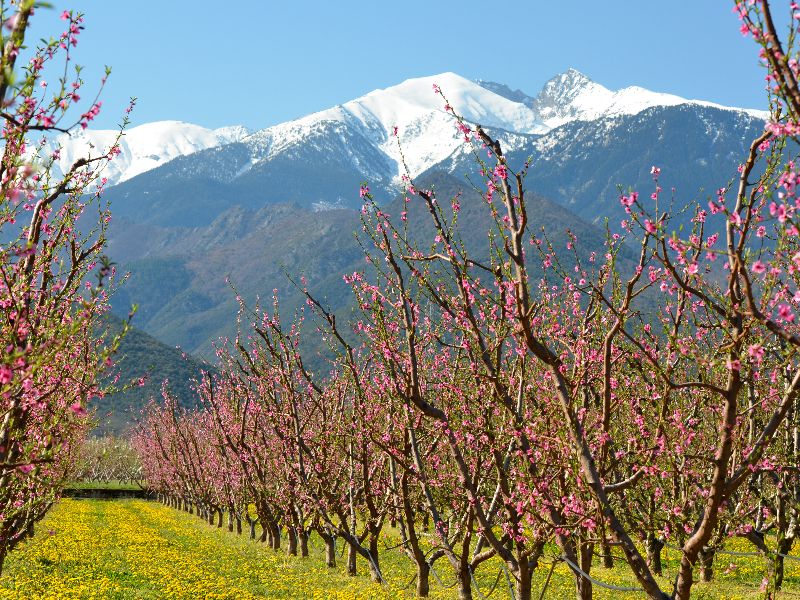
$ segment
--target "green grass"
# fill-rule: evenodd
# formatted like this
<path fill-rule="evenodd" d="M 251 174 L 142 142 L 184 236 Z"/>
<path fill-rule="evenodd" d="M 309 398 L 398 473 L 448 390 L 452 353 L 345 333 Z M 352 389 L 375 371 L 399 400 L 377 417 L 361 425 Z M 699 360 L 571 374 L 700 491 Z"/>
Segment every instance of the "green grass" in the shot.
<path fill-rule="evenodd" d="M 344 572 L 342 556 L 336 569 L 325 568 L 323 548 L 316 536 L 312 538 L 310 558 L 303 559 L 272 551 L 264 545 L 206 524 L 195 516 L 143 500 L 62 500 L 39 526 L 35 537 L 10 554 L 0 581 L 0 598 L 100 598 L 123 599 L 187 598 L 413 598 L 413 570 L 408 559 L 397 550 L 384 550 L 380 564 L 389 583 L 381 587 L 369 581 L 366 563 L 359 559 L 359 577 L 348 577 Z M 695 585 L 693 597 L 707 599 L 761 598 L 758 587 L 763 576 L 763 561 L 759 558 L 723 556 L 716 563 L 717 575 L 715 582 Z M 574 599 L 573 579 L 563 564 L 556 565 L 545 599 Z M 432 577 L 432 598 L 456 598 L 448 565 L 442 560 L 435 567 L 445 586 Z M 609 570 L 594 566 L 591 574 L 599 580 L 619 586 L 636 585 L 624 567 Z M 800 597 L 800 561 L 787 561 L 787 589 L 777 597 Z M 482 591 L 487 594 L 501 572 L 497 561 L 484 565 L 476 575 Z M 551 566 L 548 557 L 534 575 L 534 599 L 538 597 Z M 641 593 L 622 593 L 595 588 L 595 598 L 642 598 Z M 665 552 L 668 574 L 673 575 L 679 555 L 674 551 Z M 510 598 L 502 576 L 490 598 Z M 394 545 L 394 532 L 387 532 L 386 546 Z M 737 542 L 736 551 L 750 550 Z M 668 579 L 661 580 L 667 589 Z"/>
<path fill-rule="evenodd" d="M 122 482 L 118 481 L 111 481 L 102 483 L 98 482 L 75 481 L 68 483 L 65 487 L 65 489 L 71 489 L 84 490 L 88 489 L 117 490 L 142 490 L 143 488 L 139 485 L 135 483 Z"/>

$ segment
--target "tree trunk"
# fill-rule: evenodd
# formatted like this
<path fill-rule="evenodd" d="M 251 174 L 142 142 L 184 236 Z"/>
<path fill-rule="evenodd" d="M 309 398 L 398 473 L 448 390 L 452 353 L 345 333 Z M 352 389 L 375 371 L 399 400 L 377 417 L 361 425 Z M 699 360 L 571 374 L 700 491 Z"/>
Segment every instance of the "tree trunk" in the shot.
<path fill-rule="evenodd" d="M 426 560 L 417 561 L 417 586 L 416 588 L 417 596 L 421 597 L 425 597 L 429 596 L 430 588 L 429 584 L 430 574 L 430 567 Z"/>
<path fill-rule="evenodd" d="M 785 574 L 784 563 L 785 562 L 784 555 L 788 555 L 791 550 L 794 540 L 794 538 L 781 538 L 778 542 L 774 559 L 772 562 L 774 589 L 776 592 L 781 590 Z"/>
<path fill-rule="evenodd" d="M 592 584 L 590 580 L 584 575 L 579 573 L 575 573 L 576 581 L 576 596 L 577 600 L 592 600 L 593 595 Z M 579 566 L 583 572 L 587 575 L 591 573 L 593 544 L 587 543 L 580 543 L 580 562 Z"/>
<path fill-rule="evenodd" d="M 591 581 L 580 575 L 576 573 L 576 596 L 577 600 L 592 600 L 593 596 L 592 585 Z"/>
<path fill-rule="evenodd" d="M 271 546 L 273 550 L 278 551 L 280 550 L 281 542 L 281 531 L 277 524 L 273 522 L 270 527 L 271 539 Z"/>
<path fill-rule="evenodd" d="M 701 569 L 700 570 L 701 580 L 704 582 L 710 582 L 713 578 L 713 568 L 716 550 L 713 548 L 704 548 L 704 550 L 700 552 L 698 557 Z"/>
<path fill-rule="evenodd" d="M 469 571 L 466 564 L 462 564 L 458 570 L 457 576 L 459 591 L 459 600 L 472 600 L 473 596 L 472 594 L 471 579 Z"/>
<path fill-rule="evenodd" d="M 297 556 L 297 532 L 292 526 L 287 529 L 287 555 Z"/>
<path fill-rule="evenodd" d="M 242 533 L 242 521 L 240 517 L 236 515 L 235 519 L 236 527 L 236 533 L 239 535 L 243 534 Z"/>
<path fill-rule="evenodd" d="M 532 596 L 532 570 L 528 568 L 527 560 L 524 559 L 519 562 L 519 569 L 516 575 L 517 579 L 515 584 L 516 590 L 516 596 L 517 600 L 531 600 Z"/>
<path fill-rule="evenodd" d="M 647 562 L 652 571 L 656 575 L 662 575 L 662 565 L 661 552 L 665 544 L 652 533 L 648 533 L 646 542 Z"/>
<path fill-rule="evenodd" d="M 229 532 L 233 532 L 234 524 L 234 518 L 233 513 L 230 509 L 228 512 L 228 523 L 227 527 Z"/>
<path fill-rule="evenodd" d="M 357 556 L 355 548 L 350 544 L 348 545 L 347 568 L 347 574 L 350 576 L 355 576 L 357 573 L 356 560 Z"/>
<path fill-rule="evenodd" d="M 781 590 L 784 577 L 784 557 L 780 554 L 776 554 L 774 561 L 774 588 L 776 592 Z"/>
<path fill-rule="evenodd" d="M 335 536 L 320 532 L 320 536 L 323 540 L 325 544 L 325 562 L 327 567 L 332 568 L 336 566 L 336 555 Z"/>
<path fill-rule="evenodd" d="M 378 534 L 376 533 L 370 535 L 369 546 L 369 553 L 371 557 L 370 564 L 370 569 L 372 581 L 376 583 L 382 583 L 383 579 L 379 564 Z"/>
<path fill-rule="evenodd" d="M 614 566 L 613 558 L 610 545 L 608 539 L 604 536 L 601 543 L 601 552 L 603 564 L 603 567 L 607 569 L 612 569 Z"/>
<path fill-rule="evenodd" d="M 372 555 L 372 558 L 369 562 L 369 566 L 371 578 L 372 582 L 380 584 L 383 583 L 383 579 L 382 574 L 379 568 L 378 558 L 377 555 Z"/>
<path fill-rule="evenodd" d="M 696 556 L 690 559 L 685 550 L 682 552 L 677 581 L 675 586 L 674 597 L 677 600 L 689 600 L 691 588 L 694 582 L 693 576 L 694 572 L 694 560 Z"/>
<path fill-rule="evenodd" d="M 298 535 L 299 538 L 300 552 L 301 557 L 306 558 L 309 556 L 309 551 L 308 542 L 309 534 L 307 530 L 301 529 Z"/>

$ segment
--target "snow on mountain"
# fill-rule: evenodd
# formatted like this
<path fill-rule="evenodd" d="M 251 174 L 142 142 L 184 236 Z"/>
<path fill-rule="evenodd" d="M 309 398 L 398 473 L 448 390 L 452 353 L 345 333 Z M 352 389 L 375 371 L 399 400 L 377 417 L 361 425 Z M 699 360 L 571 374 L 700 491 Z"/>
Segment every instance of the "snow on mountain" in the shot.
<path fill-rule="evenodd" d="M 483 126 L 524 133 L 539 133 L 547 130 L 530 108 L 521 103 L 512 101 L 454 73 L 444 73 L 439 75 L 406 80 L 398 85 L 374 91 L 344 104 L 257 132 L 248 140 L 260 160 L 267 160 L 306 140 L 333 123 L 342 124 L 357 131 L 375 146 L 397 166 L 392 176 L 397 177 L 405 172 L 403 161 L 413 177 L 447 157 L 462 144 L 463 136 L 458 129 L 454 117 L 445 110 L 445 102 L 434 90 L 434 84 L 439 86 L 454 109 L 470 123 L 479 123 Z M 394 137 L 394 126 L 398 132 Z M 402 148 L 398 148 L 398 139 Z"/>
<path fill-rule="evenodd" d="M 705 101 L 689 100 L 675 95 L 655 92 L 636 86 L 627 87 L 615 92 L 593 81 L 577 70 L 571 69 L 550 79 L 529 106 L 538 117 L 550 130 L 571 121 L 592 121 L 605 117 L 624 115 L 635 115 L 649 108 L 659 106 L 674 106 L 688 104 L 745 112 L 758 118 L 767 118 L 768 114 L 764 111 L 728 107 Z"/>
<path fill-rule="evenodd" d="M 231 126 L 212 130 L 193 124 L 177 121 L 160 121 L 141 125 L 127 130 L 120 141 L 120 154 L 104 169 L 103 176 L 108 178 L 108 186 L 113 185 L 155 168 L 180 156 L 191 154 L 197 151 L 226 144 L 244 139 L 250 132 L 242 126 Z M 62 173 L 69 169 L 76 159 L 86 156 L 95 156 L 107 152 L 116 139 L 118 132 L 114 130 L 87 130 L 58 135 L 50 145 L 51 151 L 60 145 L 60 156 L 54 163 Z"/>
<path fill-rule="evenodd" d="M 550 79 L 535 98 L 501 84 L 484 81 L 473 82 L 453 73 L 410 79 L 391 87 L 375 90 L 359 98 L 307 116 L 261 130 L 251 135 L 245 128 L 236 126 L 212 130 L 180 121 L 165 121 L 145 124 L 128 130 L 121 142 L 121 153 L 104 172 L 111 185 L 122 182 L 181 156 L 239 141 L 245 142 L 245 147 L 237 150 L 249 155 L 249 159 L 237 160 L 234 169 L 215 175 L 216 179 L 232 180 L 240 178 L 280 156 L 292 160 L 309 160 L 310 152 L 327 156 L 336 155 L 374 182 L 389 184 L 407 171 L 414 177 L 464 149 L 463 137 L 452 114 L 445 110 L 445 101 L 434 90 L 434 84 L 440 88 L 455 111 L 471 124 L 480 124 L 500 136 L 506 151 L 513 151 L 533 135 L 543 135 L 571 121 L 593 121 L 603 118 L 637 114 L 651 107 L 690 104 L 738 111 L 742 110 L 650 91 L 636 86 L 613 92 L 573 68 Z M 63 147 L 56 165 L 65 171 L 78 157 L 103 152 L 115 141 L 116 131 L 87 130 L 55 140 Z M 751 116 L 766 118 L 766 112 L 747 110 Z M 195 168 L 203 169 L 201 160 Z"/>
<path fill-rule="evenodd" d="M 654 92 L 634 86 L 613 92 L 573 68 L 549 80 L 535 98 L 501 84 L 483 81 L 473 82 L 453 73 L 410 79 L 391 87 L 376 90 L 341 105 L 259 131 L 246 140 L 252 149 L 252 164 L 270 160 L 304 144 L 329 147 L 330 136 L 339 137 L 339 151 L 348 156 L 355 167 L 362 168 L 370 159 L 363 151 L 369 147 L 377 148 L 396 168 L 390 173 L 372 172 L 374 180 L 396 179 L 407 171 L 413 176 L 448 158 L 463 147 L 463 138 L 452 115 L 445 111 L 443 99 L 433 91 L 434 84 L 440 87 L 450 104 L 467 122 L 519 135 L 505 135 L 505 148 L 510 152 L 516 148 L 507 146 L 532 134 L 544 134 L 571 121 L 592 121 L 602 118 L 637 114 L 651 107 L 690 104 L 744 112 L 760 118 L 767 118 L 765 112 L 726 107 L 704 101 L 688 100 L 674 95 Z M 346 141 L 354 136 L 368 143 L 355 149 Z M 395 126 L 399 135 L 393 135 Z"/>

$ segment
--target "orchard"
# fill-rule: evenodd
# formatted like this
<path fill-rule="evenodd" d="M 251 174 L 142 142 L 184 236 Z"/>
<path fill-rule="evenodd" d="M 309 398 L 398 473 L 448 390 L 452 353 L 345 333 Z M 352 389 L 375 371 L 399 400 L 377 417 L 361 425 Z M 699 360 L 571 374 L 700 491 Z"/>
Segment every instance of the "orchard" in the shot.
<path fill-rule="evenodd" d="M 800 6 L 789 4 L 789 34 L 782 35 L 767 0 L 735 1 L 743 34 L 754 41 L 764 65 L 772 117 L 712 196 L 683 207 L 661 188 L 669 174 L 653 164 L 650 189 L 620 189 L 624 220 L 608 224 L 605 245 L 590 249 L 570 231 L 564 239 L 529 227 L 528 212 L 535 201 L 524 180 L 536 161 L 512 165 L 495 133 L 463 119 L 439 86 L 432 86 L 474 157 L 480 206 L 462 207 L 463 197 L 420 188 L 407 172 L 401 201 L 391 205 L 361 186 L 364 270 L 343 274 L 356 308 L 347 322 L 310 291 L 305 280 L 292 281 L 306 298 L 302 310 L 282 312 L 278 295 L 252 306 L 239 297 L 238 336 L 217 343 L 217 370 L 197 375 L 198 410 L 183 409 L 167 388 L 148 405 L 131 438 L 139 462 L 122 446 L 113 446 L 127 478 L 142 478 L 161 502 L 299 557 L 307 557 L 313 535 L 325 546 L 325 565 L 355 575 L 365 569 L 376 587 L 386 584 L 386 553 L 402 553 L 411 567 L 416 595 L 426 597 L 438 572 L 447 572 L 460 599 L 484 597 L 477 580 L 499 566 L 511 598 L 546 598 L 554 567 L 568 567 L 578 600 L 591 599 L 598 587 L 660 599 L 688 600 L 697 581 L 715 581 L 721 559 L 743 540 L 763 567 L 755 584 L 768 599 L 780 595 L 800 527 L 800 171 L 796 156 L 800 123 L 800 70 L 794 36 L 800 31 Z M 81 16 L 64 12 L 65 32 L 21 61 L 33 1 L 3 5 L 2 105 L 4 152 L 0 169 L 0 312 L 2 343 L 0 359 L 0 563 L 46 512 L 77 469 L 98 470 L 85 447 L 88 399 L 104 393 L 99 381 L 117 342 L 96 334 L 109 301 L 103 245 L 110 213 L 100 200 L 103 166 L 115 156 L 115 145 L 79 160 L 63 177 L 55 177 L 49 135 L 85 126 L 99 112 L 99 101 L 76 113 L 80 74 L 48 82 L 43 77 L 53 60 L 71 66 L 70 51 L 81 31 Z M 458 217 L 466 210 L 481 210 L 490 226 L 483 249 L 476 250 Z M 623 570 L 631 585 L 609 584 L 602 575 Z M 304 349 L 317 347 L 327 366 L 319 369 Z M 665 552 L 678 556 L 667 569 Z M 387 548 L 389 531 L 400 543 Z"/>
<path fill-rule="evenodd" d="M 784 564 L 798 534 L 799 329 L 798 173 L 793 155 L 800 116 L 800 91 L 794 43 L 800 11 L 793 3 L 788 41 L 779 36 L 767 1 L 736 2 L 743 33 L 757 42 L 765 68 L 773 118 L 712 198 L 689 208 L 691 228 L 679 232 L 672 218 L 680 209 L 663 193 L 659 166 L 652 166 L 652 188 L 621 192 L 626 219 L 610 225 L 605 247 L 579 251 L 582 241 L 572 237 L 566 248 L 554 247 L 546 233 L 528 229 L 525 175 L 536 164 L 511 165 L 490 133 L 461 119 L 438 87 L 433 86 L 475 155 L 492 226 L 484 253 L 469 252 L 459 225 L 460 198 L 442 198 L 405 177 L 405 211 L 391 215 L 363 186 L 362 237 L 368 268 L 345 276 L 359 308 L 347 325 L 342 322 L 308 291 L 306 310 L 288 317 L 280 313 L 277 297 L 270 308 L 241 306 L 241 336 L 219 347 L 221 374 L 204 377 L 197 387 L 205 408 L 196 413 L 181 412 L 169 401 L 151 406 L 135 437 L 148 481 L 169 504 L 194 507 L 211 520 L 226 510 L 239 521 L 254 504 L 265 538 L 277 549 L 283 531 L 291 554 L 303 553 L 309 534 L 348 544 L 347 570 L 354 573 L 360 558 L 377 584 L 382 580 L 378 539 L 389 522 L 401 529 L 403 550 L 416 569 L 417 594 L 428 594 L 431 565 L 443 561 L 454 571 L 460 598 L 473 598 L 474 573 L 489 559 L 500 559 L 520 600 L 532 598 L 531 573 L 554 554 L 573 570 L 577 598 L 593 597 L 593 563 L 631 570 L 640 591 L 652 598 L 689 599 L 694 581 L 712 579 L 716 556 L 733 537 L 747 538 L 763 556 L 765 594 L 772 595 L 782 588 Z M 301 336 L 317 336 L 335 357 L 325 378 L 309 371 L 299 350 Z M 680 549 L 680 564 L 667 584 L 662 576 L 661 553 L 666 546 Z M 427 213 L 429 238 L 421 239 L 409 227 L 410 212 Z M 620 259 L 634 248 L 633 265 Z"/>

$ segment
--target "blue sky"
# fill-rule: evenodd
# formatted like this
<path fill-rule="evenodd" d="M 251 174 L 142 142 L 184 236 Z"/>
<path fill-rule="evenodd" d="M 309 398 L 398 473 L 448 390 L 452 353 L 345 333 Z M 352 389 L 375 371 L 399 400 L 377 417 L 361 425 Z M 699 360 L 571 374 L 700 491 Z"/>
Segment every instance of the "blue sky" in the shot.
<path fill-rule="evenodd" d="M 572 66 L 612 90 L 631 85 L 737 106 L 764 108 L 763 76 L 754 42 L 741 37 L 731 3 L 724 0 L 681 0 L 670 2 L 627 0 L 545 2 L 540 0 L 498 2 L 419 0 L 392 2 L 388 0 L 245 0 L 222 2 L 199 0 L 75 0 L 70 4 L 54 1 L 55 8 L 35 14 L 33 35 L 37 38 L 59 33 L 64 25 L 57 17 L 65 7 L 86 13 L 85 29 L 76 52 L 77 62 L 84 64 L 87 83 L 97 79 L 104 64 L 112 65 L 113 72 L 103 97 L 105 109 L 94 126 L 113 127 L 131 95 L 139 97 L 132 124 L 168 119 L 184 120 L 209 127 L 238 124 L 257 129 L 323 109 L 412 77 L 452 70 L 466 77 L 499 81 L 534 95 L 548 78 Z"/>

